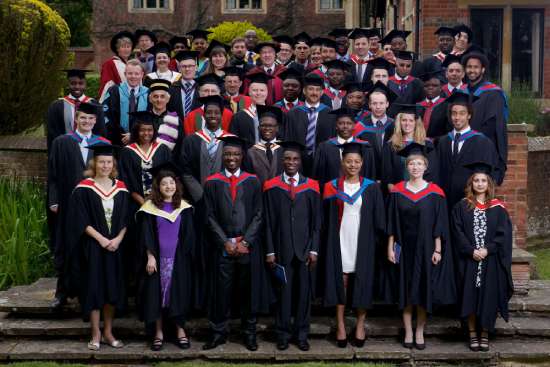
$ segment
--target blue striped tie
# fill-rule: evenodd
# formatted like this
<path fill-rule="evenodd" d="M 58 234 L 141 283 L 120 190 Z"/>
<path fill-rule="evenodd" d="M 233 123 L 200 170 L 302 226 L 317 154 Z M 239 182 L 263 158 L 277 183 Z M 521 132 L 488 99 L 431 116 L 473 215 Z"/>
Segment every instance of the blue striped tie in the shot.
<path fill-rule="evenodd" d="M 190 112 L 191 108 L 192 100 L 191 96 L 192 86 L 190 82 L 185 82 L 184 85 L 184 114 L 186 115 Z"/>
<path fill-rule="evenodd" d="M 216 134 L 213 132 L 209 132 L 210 139 L 211 139 L 209 143 L 207 145 L 208 152 L 210 157 L 213 158 L 216 153 L 217 149 L 216 138 Z"/>
<path fill-rule="evenodd" d="M 316 109 L 315 107 L 311 107 L 309 108 L 308 117 L 308 124 L 306 136 L 306 146 L 308 151 L 312 153 L 313 153 L 315 148 L 316 126 Z"/>

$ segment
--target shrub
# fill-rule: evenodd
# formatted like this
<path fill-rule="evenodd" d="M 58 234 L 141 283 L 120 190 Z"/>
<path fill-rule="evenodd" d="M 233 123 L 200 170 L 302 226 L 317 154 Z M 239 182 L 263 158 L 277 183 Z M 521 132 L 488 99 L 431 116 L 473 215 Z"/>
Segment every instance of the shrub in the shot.
<path fill-rule="evenodd" d="M 4 289 L 13 285 L 29 284 L 41 277 L 53 275 L 53 265 L 48 246 L 48 233 L 44 187 L 40 184 L 27 181 L 21 181 L 14 179 L 0 178 L 0 289 Z"/>
<path fill-rule="evenodd" d="M 241 22 L 238 21 L 234 22 L 223 22 L 219 24 L 215 27 L 208 28 L 209 31 L 214 32 L 208 36 L 209 40 L 215 39 L 221 42 L 226 44 L 230 44 L 233 39 L 237 37 L 244 37 L 245 32 L 250 29 L 255 30 L 257 33 L 259 41 L 270 41 L 271 37 L 266 31 L 253 25 L 252 23 L 248 22 Z"/>
<path fill-rule="evenodd" d="M 542 112 L 541 114 L 542 105 L 540 101 L 534 98 L 533 93 L 529 87 L 521 84 L 514 84 L 510 95 L 508 101 L 510 113 L 509 122 L 518 124 L 523 123 L 531 124 L 535 125 L 537 134 L 540 134 L 547 129 Z"/>
<path fill-rule="evenodd" d="M 49 103 L 57 97 L 62 88 L 64 77 L 60 70 L 66 67 L 67 54 L 66 50 L 70 40 L 70 31 L 65 21 L 54 11 L 41 1 L 35 0 L 1 0 L 0 5 L 0 43 L 3 47 L 2 59 L 4 64 L 0 69 L 0 134 L 18 134 L 42 124 Z"/>

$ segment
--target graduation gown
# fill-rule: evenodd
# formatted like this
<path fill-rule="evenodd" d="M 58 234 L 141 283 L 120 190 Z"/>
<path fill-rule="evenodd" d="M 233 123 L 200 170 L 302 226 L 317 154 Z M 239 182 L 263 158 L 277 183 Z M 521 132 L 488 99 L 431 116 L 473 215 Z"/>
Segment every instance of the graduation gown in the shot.
<path fill-rule="evenodd" d="M 100 79 L 100 85 L 98 93 L 99 97 L 99 102 L 103 103 L 106 93 L 112 86 L 121 84 L 122 82 L 126 81 L 125 73 L 126 63 L 122 59 L 115 55 L 110 58 L 104 62 L 101 66 Z"/>
<path fill-rule="evenodd" d="M 283 80 L 278 76 L 288 69 L 282 65 L 274 65 L 272 74 L 273 78 L 268 81 L 268 95 L 266 101 L 266 105 L 273 105 L 277 101 L 283 98 Z M 265 72 L 264 67 L 262 66 L 257 66 L 249 71 L 248 74 L 252 74 L 258 72 Z M 243 87 L 244 93 L 245 95 L 249 95 L 248 90 L 250 83 L 249 79 L 245 79 Z"/>
<path fill-rule="evenodd" d="M 498 167 L 498 175 L 494 177 L 499 186 L 503 181 L 506 169 L 508 153 L 507 122 L 509 113 L 508 109 L 507 98 L 503 90 L 495 84 L 485 81 L 474 87 L 469 87 L 467 91 L 480 98 L 473 103 L 473 108 L 474 112 L 470 124 L 472 128 L 482 133 L 494 143 L 498 156 L 497 169 Z"/>
<path fill-rule="evenodd" d="M 246 171 L 256 175 L 262 185 L 266 181 L 282 173 L 283 169 L 283 149 L 277 144 L 274 142 L 270 148 L 273 157 L 270 163 L 267 157 L 265 144 L 259 143 L 248 149 L 247 153 L 243 162 L 243 166 Z"/>
<path fill-rule="evenodd" d="M 342 162 L 341 150 L 338 146 L 338 138 L 332 138 L 322 143 L 321 143 L 315 153 L 313 168 L 313 173 L 312 177 L 319 181 L 321 185 L 323 185 L 328 182 L 341 176 L 341 160 Z M 361 172 L 361 176 L 371 179 L 374 179 L 376 172 L 375 156 L 371 145 L 367 141 L 356 138 L 352 138 L 351 142 L 356 142 L 362 144 L 362 150 L 363 164 Z"/>
<path fill-rule="evenodd" d="M 446 113 L 447 105 L 443 103 L 446 99 L 440 95 L 439 98 L 434 102 L 426 100 L 427 98 L 416 104 L 424 108 L 423 109 L 422 118 L 425 131 L 429 131 L 432 119 L 432 115 L 435 119 L 439 119 L 442 117 L 446 117 Z M 436 108 L 439 112 L 439 115 L 436 111 L 435 115 L 433 112 Z M 447 131 L 446 132 L 440 135 L 444 135 Z"/>
<path fill-rule="evenodd" d="M 291 107 L 286 104 L 285 103 L 284 99 L 282 99 L 275 103 L 274 106 L 278 107 L 285 113 L 289 112 L 291 109 L 295 107 L 302 106 L 305 104 L 303 101 L 299 100 L 298 99 L 296 103 L 293 102 L 292 108 L 288 108 Z"/>
<path fill-rule="evenodd" d="M 140 318 L 147 325 L 153 323 L 161 317 L 162 313 L 161 285 L 160 274 L 160 260 L 159 237 L 157 225 L 157 217 L 165 218 L 173 223 L 181 216 L 177 245 L 175 253 L 169 293 L 169 305 L 167 309 L 167 316 L 183 329 L 185 322 L 193 308 L 194 290 L 194 272 L 193 257 L 195 245 L 195 232 L 193 220 L 193 208 L 186 202 L 182 200 L 180 208 L 175 209 L 172 213 L 168 213 L 156 207 L 152 202 L 148 201 L 140 209 L 137 214 L 137 220 L 139 224 L 140 234 L 138 238 L 141 255 L 140 270 L 141 277 L 140 286 L 140 296 L 138 304 L 140 313 Z M 147 251 L 153 254 L 156 260 L 158 271 L 150 275 L 145 271 L 147 260 Z"/>
<path fill-rule="evenodd" d="M 181 79 L 172 84 L 169 90 L 170 99 L 166 108 L 170 111 L 175 111 L 180 119 L 184 119 L 185 118 L 183 98 L 184 94 L 182 88 L 183 90 L 183 82 L 185 82 Z M 198 87 L 196 83 L 194 83 L 192 100 L 190 112 L 201 106 L 201 104 L 198 99 L 199 97 L 198 91 Z"/>
<path fill-rule="evenodd" d="M 196 132 L 201 130 L 204 126 L 204 106 L 201 106 L 191 111 L 185 118 L 184 121 L 184 132 L 185 136 L 189 136 Z M 230 127 L 233 114 L 230 109 L 224 108 L 222 115 L 222 120 L 221 127 L 224 131 L 228 131 Z"/>
<path fill-rule="evenodd" d="M 344 178 L 339 178 L 326 183 L 323 193 L 324 217 L 324 232 L 323 237 L 324 247 L 320 254 L 324 260 L 324 305 L 330 307 L 340 304 L 347 304 L 346 299 L 351 299 L 351 307 L 365 309 L 371 307 L 375 293 L 377 276 L 375 269 L 377 236 L 385 232 L 385 206 L 379 184 L 366 178 L 361 178 L 361 184 L 359 190 L 351 196 L 345 193 L 343 186 Z M 349 283 L 354 287 L 347 289 L 351 296 L 347 295 L 343 282 L 342 258 L 340 243 L 340 226 L 344 209 L 344 203 L 353 204 L 360 196 L 362 201 L 360 212 L 360 223 L 357 244 L 357 252 L 354 282 Z"/>
<path fill-rule="evenodd" d="M 368 141 L 373 149 L 376 167 L 376 172 L 375 179 L 380 180 L 382 173 L 382 152 L 384 144 L 390 139 L 393 134 L 394 128 L 394 121 L 392 118 L 388 117 L 383 129 L 377 127 L 375 120 L 374 122 L 371 114 L 365 120 L 357 122 L 354 129 L 353 135 L 357 138 Z"/>
<path fill-rule="evenodd" d="M 457 89 L 455 88 L 451 90 L 449 83 L 447 83 L 442 85 L 442 92 L 444 95 L 446 99 L 448 97 Z M 461 82 L 460 87 L 459 85 L 458 90 L 467 92 L 467 87 L 469 86 L 465 83 Z"/>
<path fill-rule="evenodd" d="M 409 75 L 405 78 L 400 80 L 399 81 L 395 75 L 390 77 L 387 86 L 399 96 L 389 108 L 387 114 L 393 118 L 398 114 L 398 108 L 397 104 L 415 104 L 421 101 L 425 97 L 423 89 L 423 84 L 421 80 Z"/>
<path fill-rule="evenodd" d="M 320 102 L 334 110 L 341 108 L 344 102 L 346 94 L 346 90 L 340 90 L 336 93 L 331 90 L 329 87 L 324 89 Z"/>
<path fill-rule="evenodd" d="M 400 310 L 409 305 L 418 305 L 423 307 L 428 313 L 432 313 L 433 305 L 449 305 L 456 302 L 456 288 L 453 263 L 453 254 L 450 242 L 447 207 L 443 191 L 435 184 L 429 183 L 427 187 L 417 193 L 408 190 L 403 181 L 394 186 L 389 198 L 387 225 L 387 234 L 394 237 L 396 242 L 401 246 L 401 253 L 399 263 L 388 265 L 388 271 L 393 272 L 393 282 L 384 288 L 384 297 L 386 301 L 397 301 Z M 441 238 L 441 262 L 437 265 L 433 265 L 431 260 L 437 236 Z"/>
<path fill-rule="evenodd" d="M 423 60 L 422 64 L 423 72 L 428 72 L 438 70 L 443 70 L 442 64 L 445 59 L 447 55 L 441 51 L 435 54 L 434 54 Z M 441 71 L 440 75 L 442 78 L 445 83 L 446 81 L 445 71 Z"/>
<path fill-rule="evenodd" d="M 59 136 L 73 132 L 75 128 L 76 104 L 74 98 L 68 95 L 55 101 L 49 106 L 46 117 L 47 127 L 47 147 L 49 153 L 53 140 Z M 101 110 L 97 116 L 93 131 L 95 135 L 105 136 L 105 126 L 103 116 L 103 111 Z M 84 95 L 79 99 L 80 103 L 97 102 L 96 100 Z"/>
<path fill-rule="evenodd" d="M 259 140 L 259 133 L 258 128 L 255 122 L 254 123 L 254 118 L 258 118 L 255 106 L 250 106 L 250 107 L 240 111 L 233 115 L 230 123 L 229 132 L 245 140 L 250 143 L 258 143 L 257 136 Z"/>
<path fill-rule="evenodd" d="M 512 257 L 512 225 L 508 214 L 502 202 L 496 199 L 484 204 L 476 203 L 476 209 L 485 211 L 486 219 L 486 233 L 484 237 L 484 245 L 488 252 L 488 256 L 482 261 L 480 276 L 480 286 L 476 288 L 476 279 L 478 272 L 478 263 L 472 257 L 476 244 L 474 233 L 474 211 L 468 207 L 468 201 L 464 199 L 453 208 L 452 220 L 453 245 L 458 258 L 458 272 L 460 280 L 458 286 L 460 301 L 460 316 L 466 318 L 471 314 L 475 314 L 478 322 L 482 328 L 493 332 L 498 312 L 504 320 L 508 321 L 508 303 L 513 293 L 513 284 L 511 271 Z"/>
<path fill-rule="evenodd" d="M 436 151 L 438 159 L 438 165 L 436 175 L 436 181 L 446 194 L 448 205 L 451 208 L 465 196 L 464 191 L 468 178 L 475 172 L 463 165 L 480 161 L 495 166 L 498 158 L 494 146 L 490 140 L 481 133 L 471 129 L 469 132 L 462 134 L 460 140 L 464 142 L 457 156 L 453 157 L 452 147 L 453 143 L 453 139 L 452 132 L 445 136 L 441 137 L 436 147 Z M 497 174 L 494 170 L 492 174 L 494 179 Z"/>
<path fill-rule="evenodd" d="M 74 295 L 78 296 L 84 319 L 87 320 L 91 311 L 100 310 L 107 304 L 114 306 L 117 312 L 124 309 L 126 300 L 125 292 L 123 262 L 123 253 L 120 247 L 114 252 L 102 248 L 97 241 L 85 233 L 86 226 L 90 226 L 108 239 L 116 237 L 122 229 L 126 228 L 129 217 L 128 206 L 129 195 L 124 183 L 118 180 L 113 180 L 114 188 L 107 194 L 91 179 L 85 179 L 78 184 L 71 196 L 68 211 L 73 224 L 65 229 L 68 249 L 68 267 L 67 277 L 69 296 Z M 110 227 L 106 221 L 102 200 L 114 200 L 111 222 Z"/>
<path fill-rule="evenodd" d="M 242 94 L 238 94 L 238 95 L 233 97 L 226 94 L 224 94 L 223 97 L 224 98 L 226 102 L 225 107 L 231 110 L 233 114 L 236 114 L 237 112 L 247 108 L 252 104 L 252 101 L 250 97 Z"/>

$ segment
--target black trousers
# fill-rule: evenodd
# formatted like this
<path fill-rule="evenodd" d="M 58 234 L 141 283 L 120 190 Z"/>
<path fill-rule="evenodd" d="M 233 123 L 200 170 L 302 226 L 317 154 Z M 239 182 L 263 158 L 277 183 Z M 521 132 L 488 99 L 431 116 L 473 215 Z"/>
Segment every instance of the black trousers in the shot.
<path fill-rule="evenodd" d="M 311 284 L 311 275 L 309 267 L 305 263 L 294 257 L 290 264 L 285 265 L 285 270 L 287 279 L 287 283 L 283 285 L 279 292 L 276 316 L 276 332 L 279 339 L 288 340 L 291 336 L 295 336 L 297 340 L 306 340 L 308 336 L 310 324 L 311 302 L 312 295 Z M 291 317 L 294 316 L 294 324 L 291 329 Z"/>
<path fill-rule="evenodd" d="M 215 300 L 216 304 L 211 309 L 211 313 L 209 316 L 212 332 L 216 335 L 226 336 L 228 331 L 227 324 L 231 316 L 232 305 L 236 303 L 240 311 L 242 332 L 246 335 L 256 335 L 256 315 L 251 313 L 251 276 L 249 259 L 247 259 L 248 255 L 246 255 L 238 258 L 226 257 L 220 256 L 219 263 L 218 274 L 215 283 Z"/>

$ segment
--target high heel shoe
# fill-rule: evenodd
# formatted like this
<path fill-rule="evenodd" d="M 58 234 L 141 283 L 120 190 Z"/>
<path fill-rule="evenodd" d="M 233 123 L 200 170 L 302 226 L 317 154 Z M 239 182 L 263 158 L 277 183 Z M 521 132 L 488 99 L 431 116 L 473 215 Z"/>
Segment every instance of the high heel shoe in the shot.
<path fill-rule="evenodd" d="M 336 339 L 336 343 L 338 348 L 346 348 L 348 344 L 348 339 L 347 337 L 344 339 Z"/>

